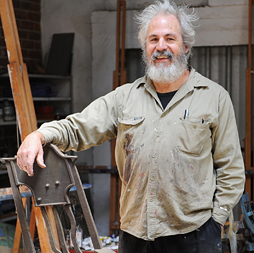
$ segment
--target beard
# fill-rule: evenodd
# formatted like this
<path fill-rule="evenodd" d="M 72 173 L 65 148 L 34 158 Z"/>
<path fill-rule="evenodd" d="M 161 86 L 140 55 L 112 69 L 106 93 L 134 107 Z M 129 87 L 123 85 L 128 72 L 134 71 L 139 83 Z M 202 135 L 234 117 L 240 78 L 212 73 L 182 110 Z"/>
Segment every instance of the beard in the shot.
<path fill-rule="evenodd" d="M 171 52 L 165 50 L 161 52 L 157 51 L 152 54 L 151 60 L 148 59 L 145 51 L 143 51 L 143 59 L 146 65 L 146 73 L 150 79 L 156 82 L 161 83 L 172 83 L 178 79 L 186 70 L 188 65 L 188 59 L 185 53 L 183 48 L 180 55 L 176 56 Z M 155 65 L 153 63 L 156 58 L 157 57 L 161 55 L 165 55 L 168 56 L 171 61 L 170 65 L 168 66 L 167 67 L 165 63 L 159 63 Z"/>

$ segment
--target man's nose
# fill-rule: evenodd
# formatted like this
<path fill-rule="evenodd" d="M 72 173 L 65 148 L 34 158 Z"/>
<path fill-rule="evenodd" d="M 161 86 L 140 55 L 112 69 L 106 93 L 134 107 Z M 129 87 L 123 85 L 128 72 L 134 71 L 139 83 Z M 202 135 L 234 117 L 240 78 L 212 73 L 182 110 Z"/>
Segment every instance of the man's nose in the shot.
<path fill-rule="evenodd" d="M 166 50 L 167 49 L 167 45 L 164 39 L 162 37 L 158 42 L 157 46 L 157 50 L 160 51 Z"/>

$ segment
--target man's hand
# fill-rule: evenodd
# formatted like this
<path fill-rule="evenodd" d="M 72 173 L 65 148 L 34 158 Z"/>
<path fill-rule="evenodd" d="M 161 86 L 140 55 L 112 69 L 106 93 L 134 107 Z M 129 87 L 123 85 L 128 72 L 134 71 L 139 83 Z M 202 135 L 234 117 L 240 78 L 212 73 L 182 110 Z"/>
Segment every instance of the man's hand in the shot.
<path fill-rule="evenodd" d="M 43 134 L 39 132 L 34 132 L 30 134 L 29 134 L 22 143 L 17 153 L 17 164 L 21 170 L 25 171 L 29 176 L 33 176 L 33 164 L 36 158 L 37 163 L 41 168 L 45 168 L 46 166 L 44 163 L 43 154 L 43 150 L 42 146 L 45 142 L 45 140 Z"/>

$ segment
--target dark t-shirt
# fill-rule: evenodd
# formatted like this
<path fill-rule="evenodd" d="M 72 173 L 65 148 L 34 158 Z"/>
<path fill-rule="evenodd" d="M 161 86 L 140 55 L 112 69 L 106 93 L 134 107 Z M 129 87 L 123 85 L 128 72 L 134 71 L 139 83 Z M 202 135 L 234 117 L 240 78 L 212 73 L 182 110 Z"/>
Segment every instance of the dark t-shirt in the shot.
<path fill-rule="evenodd" d="M 157 92 L 157 94 L 162 104 L 164 110 L 165 109 L 167 105 L 173 97 L 177 91 L 176 89 L 176 91 L 165 93 L 161 93 Z"/>

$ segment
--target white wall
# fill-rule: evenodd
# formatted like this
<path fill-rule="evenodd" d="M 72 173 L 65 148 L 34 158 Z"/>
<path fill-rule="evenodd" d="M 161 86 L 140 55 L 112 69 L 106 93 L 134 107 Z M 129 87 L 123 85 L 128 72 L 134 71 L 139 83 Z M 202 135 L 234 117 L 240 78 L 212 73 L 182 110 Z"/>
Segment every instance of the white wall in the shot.
<path fill-rule="evenodd" d="M 45 56 L 49 51 L 52 35 L 56 33 L 75 32 L 73 63 L 72 71 L 73 79 L 74 111 L 80 111 L 94 99 L 112 90 L 112 77 L 115 64 L 115 41 L 116 13 L 111 11 L 116 9 L 117 0 L 95 0 L 91 1 L 73 0 L 49 0 L 51 1 L 42 0 L 41 4 L 42 48 Z M 184 3 L 203 7 L 197 8 L 197 12 L 200 17 L 200 25 L 197 29 L 196 45 L 228 45 L 247 44 L 247 8 L 248 0 L 196 0 L 188 1 L 177 0 L 177 3 Z M 95 221 L 100 235 L 107 235 L 109 230 L 109 214 L 110 176 L 104 175 L 91 175 L 93 204 Z M 79 157 L 78 162 L 86 163 L 90 165 L 110 165 L 110 145 L 107 143 L 100 147 L 96 147 L 93 152 L 90 150 L 78 154 Z M 136 26 L 133 21 L 132 17 L 135 12 L 127 11 L 127 25 L 126 44 L 127 48 L 138 48 L 138 43 L 136 37 Z M 127 9 L 139 9 L 154 1 L 148 0 L 127 0 Z M 105 10 L 102 12 L 97 12 L 100 10 Z"/>

